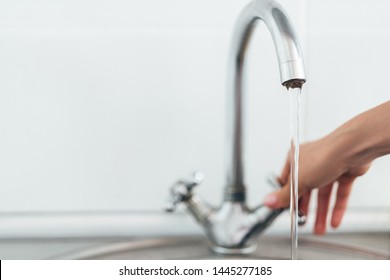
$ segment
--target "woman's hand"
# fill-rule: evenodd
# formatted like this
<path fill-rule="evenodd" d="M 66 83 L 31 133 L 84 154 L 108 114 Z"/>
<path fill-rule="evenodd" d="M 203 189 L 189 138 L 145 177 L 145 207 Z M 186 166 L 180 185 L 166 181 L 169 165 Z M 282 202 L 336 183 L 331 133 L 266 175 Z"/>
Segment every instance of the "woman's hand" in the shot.
<path fill-rule="evenodd" d="M 390 100 L 380 105 L 355 117 L 341 126 L 330 134 L 316 141 L 300 146 L 298 185 L 298 194 L 300 198 L 300 211 L 307 214 L 312 190 L 318 188 L 317 211 L 314 232 L 318 234 L 325 233 L 331 195 L 333 188 L 337 188 L 336 201 L 332 211 L 331 226 L 335 228 L 339 226 L 345 213 L 352 186 L 356 178 L 366 173 L 374 159 L 385 155 L 390 154 Z M 288 207 L 290 198 L 290 155 L 287 160 L 279 180 L 283 188 L 267 196 L 264 202 L 268 207 L 275 208 Z"/>
<path fill-rule="evenodd" d="M 314 231 L 317 235 L 325 233 L 331 195 L 333 188 L 337 189 L 336 200 L 332 211 L 331 226 L 337 228 L 341 222 L 347 206 L 348 200 L 354 180 L 358 177 L 366 173 L 370 165 L 366 163 L 359 165 L 347 167 L 345 156 L 337 152 L 337 148 L 330 141 L 332 137 L 305 144 L 300 146 L 299 173 L 299 187 L 298 194 L 300 198 L 298 207 L 302 213 L 307 214 L 313 188 L 319 188 L 317 198 L 317 213 Z M 290 200 L 290 171 L 291 155 L 289 154 L 282 172 L 279 181 L 284 187 L 280 190 L 266 197 L 265 204 L 270 207 L 275 208 L 288 207 Z"/>

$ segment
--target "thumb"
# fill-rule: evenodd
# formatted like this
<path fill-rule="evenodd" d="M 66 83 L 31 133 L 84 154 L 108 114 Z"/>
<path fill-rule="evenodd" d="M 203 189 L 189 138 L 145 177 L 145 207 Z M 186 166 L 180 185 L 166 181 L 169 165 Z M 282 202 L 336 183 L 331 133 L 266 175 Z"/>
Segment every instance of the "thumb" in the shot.
<path fill-rule="evenodd" d="M 290 187 L 289 183 L 287 184 L 286 184 L 280 189 L 267 195 L 262 203 L 266 206 L 272 208 L 285 208 L 289 206 L 290 202 Z"/>

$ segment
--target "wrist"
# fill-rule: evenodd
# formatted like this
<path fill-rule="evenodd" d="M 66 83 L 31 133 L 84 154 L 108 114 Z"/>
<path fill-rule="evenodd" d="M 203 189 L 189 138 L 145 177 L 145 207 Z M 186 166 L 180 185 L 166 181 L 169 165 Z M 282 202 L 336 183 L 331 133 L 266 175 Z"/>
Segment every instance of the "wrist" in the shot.
<path fill-rule="evenodd" d="M 376 136 L 372 134 L 369 128 L 364 127 L 364 124 L 357 121 L 352 121 L 334 131 L 330 136 L 331 140 L 333 143 L 333 153 L 341 162 L 343 170 L 347 171 L 352 168 L 370 163 L 376 158 L 387 153 L 381 149 L 381 144 Z"/>

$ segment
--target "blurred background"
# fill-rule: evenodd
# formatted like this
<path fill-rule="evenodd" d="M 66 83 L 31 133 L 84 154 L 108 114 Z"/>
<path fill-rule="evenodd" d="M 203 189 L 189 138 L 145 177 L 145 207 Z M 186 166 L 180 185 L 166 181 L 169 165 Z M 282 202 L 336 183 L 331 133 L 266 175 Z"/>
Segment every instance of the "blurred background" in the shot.
<path fill-rule="evenodd" d="M 95 215 L 133 213 L 159 213 L 170 186 L 178 179 L 198 170 L 205 172 L 205 181 L 197 190 L 210 204 L 217 205 L 221 202 L 225 178 L 224 170 L 226 141 L 226 68 L 230 39 L 235 19 L 249 0 L 137 0 L 57 0 L 2 0 L 0 4 L 0 237 L 27 236 L 41 228 L 49 235 L 52 221 L 60 222 L 62 216 Z M 389 99 L 390 25 L 390 2 L 385 0 L 366 1 L 358 0 L 280 0 L 292 19 L 301 41 L 307 73 L 307 83 L 303 88 L 301 138 L 306 141 L 322 137 L 353 116 Z M 264 180 L 270 172 L 279 173 L 289 150 L 289 94 L 280 84 L 274 47 L 264 25 L 260 24 L 255 33 L 247 59 L 246 89 L 248 96 L 246 117 L 245 160 L 249 205 L 256 206 L 270 190 Z M 390 157 L 376 160 L 368 174 L 357 180 L 351 198 L 345 227 L 390 227 Z M 120 220 L 111 234 L 122 229 Z M 51 219 L 43 220 L 39 218 L 50 215 Z M 290 231 L 288 225 L 281 230 Z"/>

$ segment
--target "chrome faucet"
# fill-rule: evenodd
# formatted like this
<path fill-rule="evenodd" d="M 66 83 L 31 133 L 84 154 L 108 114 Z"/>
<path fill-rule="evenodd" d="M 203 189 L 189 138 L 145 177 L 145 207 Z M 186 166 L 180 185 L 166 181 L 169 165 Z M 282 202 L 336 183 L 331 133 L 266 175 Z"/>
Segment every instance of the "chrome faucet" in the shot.
<path fill-rule="evenodd" d="M 212 250 L 217 253 L 226 254 L 250 253 L 257 247 L 252 237 L 266 229 L 284 209 L 273 210 L 261 205 L 253 209 L 249 209 L 246 204 L 243 165 L 243 88 L 243 74 L 245 55 L 252 33 L 257 22 L 261 20 L 266 24 L 274 42 L 278 60 L 281 80 L 282 85 L 288 88 L 301 88 L 305 81 L 305 76 L 301 51 L 295 31 L 282 7 L 274 0 L 253 0 L 243 9 L 235 25 L 228 62 L 228 127 L 227 180 L 225 188 L 223 204 L 216 210 L 205 202 L 197 195 L 193 193 L 193 188 L 203 180 L 203 174 L 199 172 L 195 173 L 192 177 L 186 180 L 179 180 L 171 189 L 171 195 L 166 210 L 173 211 L 178 203 L 183 202 L 189 211 L 203 227 L 209 239 Z"/>

